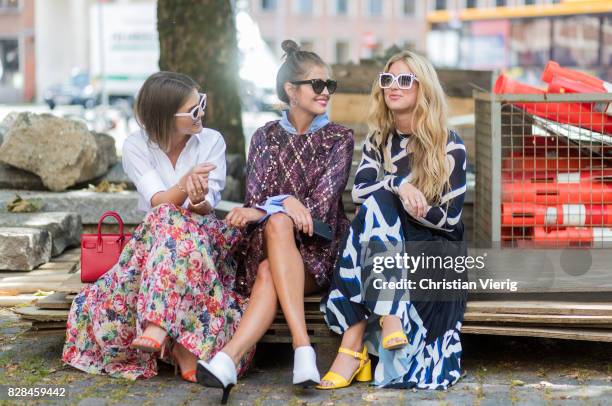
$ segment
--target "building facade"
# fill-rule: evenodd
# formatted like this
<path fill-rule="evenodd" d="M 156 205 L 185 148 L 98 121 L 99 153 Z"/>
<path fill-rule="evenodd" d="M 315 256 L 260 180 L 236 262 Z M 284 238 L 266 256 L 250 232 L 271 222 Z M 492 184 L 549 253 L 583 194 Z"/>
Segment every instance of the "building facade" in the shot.
<path fill-rule="evenodd" d="M 34 24 L 34 0 L 0 0 L 0 102 L 9 103 L 16 103 L 32 101 L 35 95 L 35 47 Z"/>
<path fill-rule="evenodd" d="M 313 50 L 329 63 L 344 63 L 374 56 L 395 44 L 399 46 L 425 51 L 426 46 L 425 41 L 428 26 L 426 16 L 428 1 L 414 0 L 249 0 L 249 13 L 258 24 L 263 38 L 279 58 L 282 54 L 280 47 L 282 40 L 289 38 L 295 40 L 305 48 Z"/>
<path fill-rule="evenodd" d="M 466 68 L 502 69 L 516 67 L 526 72 L 539 70 L 550 60 L 554 60 L 564 66 L 586 70 L 610 81 L 612 75 L 612 1 L 606 0 L 436 0 L 434 9 L 426 16 L 430 27 L 428 38 L 428 54 L 437 65 Z"/>
<path fill-rule="evenodd" d="M 361 59 L 379 55 L 393 45 L 403 48 L 411 48 L 426 54 L 437 66 L 478 69 L 502 69 L 515 67 L 540 68 L 551 58 L 564 65 L 592 71 L 610 79 L 609 67 L 612 63 L 612 1 L 608 0 L 249 0 L 249 12 L 259 25 L 262 36 L 277 56 L 281 56 L 280 44 L 283 39 L 290 38 L 315 51 L 330 63 L 357 62 Z"/>

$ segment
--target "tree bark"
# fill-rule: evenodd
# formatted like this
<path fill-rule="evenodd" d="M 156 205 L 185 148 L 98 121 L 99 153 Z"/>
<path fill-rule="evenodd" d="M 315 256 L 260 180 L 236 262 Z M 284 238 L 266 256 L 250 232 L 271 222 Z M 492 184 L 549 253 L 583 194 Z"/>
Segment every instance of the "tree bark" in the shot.
<path fill-rule="evenodd" d="M 208 97 L 205 120 L 205 125 L 221 132 L 225 138 L 228 154 L 238 154 L 244 158 L 244 141 L 241 117 L 241 106 L 238 89 L 238 74 L 239 68 L 235 21 L 230 0 L 158 0 L 157 11 L 160 52 L 159 66 L 161 70 L 180 72 L 188 75 L 198 82 Z"/>

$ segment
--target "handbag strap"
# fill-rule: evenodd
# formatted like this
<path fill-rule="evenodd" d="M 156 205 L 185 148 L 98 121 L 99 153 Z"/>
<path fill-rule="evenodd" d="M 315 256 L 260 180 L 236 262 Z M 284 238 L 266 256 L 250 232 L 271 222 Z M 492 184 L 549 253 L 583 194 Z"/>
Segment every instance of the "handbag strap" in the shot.
<path fill-rule="evenodd" d="M 120 236 L 119 240 L 125 240 L 124 231 L 124 225 L 123 221 L 121 217 L 117 212 L 113 211 L 106 211 L 100 218 L 98 224 L 98 245 L 102 245 L 102 234 L 101 229 L 104 219 L 108 217 L 112 217 L 116 219 L 119 225 L 120 231 Z"/>

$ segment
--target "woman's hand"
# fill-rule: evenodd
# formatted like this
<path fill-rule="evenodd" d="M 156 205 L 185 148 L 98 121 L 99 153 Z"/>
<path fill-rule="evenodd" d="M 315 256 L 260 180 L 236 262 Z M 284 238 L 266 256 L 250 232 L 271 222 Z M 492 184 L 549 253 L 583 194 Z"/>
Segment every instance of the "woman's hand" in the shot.
<path fill-rule="evenodd" d="M 399 187 L 399 196 L 407 212 L 412 216 L 416 218 L 422 218 L 427 214 L 428 206 L 427 200 L 422 192 L 416 187 L 409 183 L 405 183 Z"/>
<path fill-rule="evenodd" d="M 311 213 L 298 199 L 293 196 L 289 196 L 283 201 L 283 205 L 285 210 L 296 226 L 298 230 L 310 236 L 314 235 L 313 234 L 314 228 Z"/>
<path fill-rule="evenodd" d="M 203 178 L 201 175 L 197 175 L 193 174 L 195 175 L 190 175 L 187 179 L 187 192 L 190 200 L 192 204 L 196 205 L 204 200 L 208 191 L 208 177 Z"/>
<path fill-rule="evenodd" d="M 198 214 L 203 215 L 207 215 L 212 213 L 214 209 L 212 207 L 208 201 L 202 201 L 204 202 L 196 206 L 190 204 L 189 206 L 189 210 Z"/>
<path fill-rule="evenodd" d="M 250 223 L 255 222 L 259 220 L 265 215 L 264 211 L 254 208 L 243 208 L 236 208 L 232 209 L 226 217 L 225 220 L 228 225 L 236 227 L 243 227 Z"/>
<path fill-rule="evenodd" d="M 208 192 L 208 177 L 210 172 L 216 168 L 216 166 L 208 163 L 198 165 L 194 166 L 191 170 L 180 179 L 179 184 L 180 187 L 187 192 L 188 196 L 192 203 L 197 204 L 204 200 L 205 197 Z"/>

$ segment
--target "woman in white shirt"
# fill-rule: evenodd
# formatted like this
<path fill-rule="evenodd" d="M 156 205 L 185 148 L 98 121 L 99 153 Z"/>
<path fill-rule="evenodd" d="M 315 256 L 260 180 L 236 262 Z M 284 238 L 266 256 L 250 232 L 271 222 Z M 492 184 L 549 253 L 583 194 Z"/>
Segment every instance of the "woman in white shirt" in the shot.
<path fill-rule="evenodd" d="M 139 192 L 139 208 L 148 213 L 121 254 L 118 264 L 95 283 L 84 287 L 72 304 L 67 326 L 67 338 L 63 353 L 63 361 L 81 370 L 92 373 L 105 373 L 130 379 L 153 377 L 157 372 L 157 357 L 171 361 L 180 368 L 183 379 L 195 382 L 196 360 L 210 358 L 230 340 L 246 306 L 246 300 L 234 291 L 235 265 L 230 252 L 240 237 L 240 232 L 215 217 L 213 210 L 225 185 L 225 144 L 220 132 L 201 126 L 207 97 L 198 91 L 199 86 L 188 76 L 170 72 L 159 72 L 148 78 L 139 92 L 135 110 L 141 130 L 127 137 L 123 150 L 123 167 Z M 240 373 L 245 372 L 253 355 L 253 349 L 240 362 Z"/>

